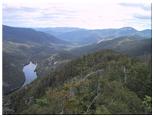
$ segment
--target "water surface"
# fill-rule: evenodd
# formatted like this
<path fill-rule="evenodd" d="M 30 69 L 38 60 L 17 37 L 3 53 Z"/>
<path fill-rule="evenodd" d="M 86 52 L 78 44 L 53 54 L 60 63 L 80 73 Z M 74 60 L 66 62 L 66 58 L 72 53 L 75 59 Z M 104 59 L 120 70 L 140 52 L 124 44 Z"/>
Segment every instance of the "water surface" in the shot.
<path fill-rule="evenodd" d="M 25 77 L 25 81 L 23 86 L 24 86 L 31 83 L 31 82 L 37 78 L 37 76 L 35 70 L 37 65 L 32 63 L 31 61 L 29 64 L 24 66 L 23 69 L 23 70 Z"/>

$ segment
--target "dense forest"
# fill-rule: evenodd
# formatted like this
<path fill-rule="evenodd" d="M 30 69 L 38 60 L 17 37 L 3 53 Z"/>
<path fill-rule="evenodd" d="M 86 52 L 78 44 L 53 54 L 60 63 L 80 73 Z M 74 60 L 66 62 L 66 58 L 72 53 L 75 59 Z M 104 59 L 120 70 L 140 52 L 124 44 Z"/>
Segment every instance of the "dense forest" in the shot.
<path fill-rule="evenodd" d="M 71 61 L 64 65 L 56 69 L 50 71 L 49 76 L 38 78 L 30 84 L 11 94 L 7 96 L 7 102 L 3 104 L 3 114 L 152 114 L 152 75 L 151 58 L 137 59 L 139 58 L 132 57 L 116 52 L 109 50 L 105 50 L 85 55 L 81 56 L 81 57 Z"/>

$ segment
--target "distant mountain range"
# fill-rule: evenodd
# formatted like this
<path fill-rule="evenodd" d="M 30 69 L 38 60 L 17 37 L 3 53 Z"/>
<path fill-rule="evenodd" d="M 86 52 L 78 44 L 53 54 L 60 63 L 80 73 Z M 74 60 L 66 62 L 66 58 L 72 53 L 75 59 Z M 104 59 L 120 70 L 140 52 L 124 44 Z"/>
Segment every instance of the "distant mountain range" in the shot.
<path fill-rule="evenodd" d="M 101 42 L 101 41 L 114 39 L 123 36 L 140 36 L 140 39 L 145 38 L 151 38 L 152 34 L 151 30 L 149 29 L 144 30 L 140 31 L 137 30 L 131 27 L 127 27 L 116 29 L 100 29 L 92 30 L 77 28 L 68 28 L 63 27 L 59 28 L 39 28 L 35 30 L 37 30 L 45 32 L 53 35 L 62 40 L 63 40 L 77 44 L 83 45 L 97 43 Z"/>

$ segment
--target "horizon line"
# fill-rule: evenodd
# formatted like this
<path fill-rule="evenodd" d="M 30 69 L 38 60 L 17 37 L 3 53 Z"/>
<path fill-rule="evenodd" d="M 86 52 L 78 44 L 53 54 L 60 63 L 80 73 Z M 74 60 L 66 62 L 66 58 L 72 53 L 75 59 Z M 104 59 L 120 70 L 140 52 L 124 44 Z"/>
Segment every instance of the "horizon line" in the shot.
<path fill-rule="evenodd" d="M 86 28 L 82 27 L 68 26 L 64 26 L 58 27 L 60 26 L 56 27 L 57 26 L 53 27 L 54 26 L 48 27 L 50 26 L 46 27 L 41 26 L 43 27 L 39 26 L 40 27 L 35 27 L 21 26 L 16 26 L 4 24 L 1 25 L 4 26 L 5 26 L 17 28 L 29 28 L 33 29 L 42 28 L 74 28 L 86 30 L 96 30 L 109 29 L 118 29 L 127 28 L 131 28 L 139 31 L 148 30 L 152 30 L 152 28 L 150 28 L 140 29 L 140 30 L 135 28 L 131 26 L 127 26 L 121 27 L 117 28 L 119 27 L 111 28 Z"/>

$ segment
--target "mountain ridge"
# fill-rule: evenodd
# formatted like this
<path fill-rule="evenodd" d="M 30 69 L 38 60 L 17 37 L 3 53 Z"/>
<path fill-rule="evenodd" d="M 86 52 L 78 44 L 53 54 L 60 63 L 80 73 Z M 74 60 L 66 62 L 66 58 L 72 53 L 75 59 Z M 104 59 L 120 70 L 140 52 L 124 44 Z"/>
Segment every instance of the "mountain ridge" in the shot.
<path fill-rule="evenodd" d="M 48 44 L 50 41 L 54 43 L 66 43 L 66 42 L 55 37 L 49 34 L 43 32 L 37 31 L 31 28 L 26 28 L 12 27 L 3 25 L 3 39 L 7 40 L 14 41 L 24 42 L 29 40 L 33 42 L 33 41 L 37 41 L 39 42 L 43 41 L 47 41 Z M 18 39 L 18 40 L 15 38 L 21 38 L 25 40 Z"/>
<path fill-rule="evenodd" d="M 50 31 L 50 28 L 46 29 L 45 28 L 39 29 L 38 30 L 49 33 L 49 34 L 53 34 L 54 36 L 54 33 L 55 33 L 55 37 L 56 35 L 57 37 L 66 41 L 67 41 L 81 45 L 84 44 L 89 44 L 98 43 L 96 42 L 103 40 L 101 41 L 117 38 L 115 37 L 128 36 L 140 36 L 144 38 L 146 37 L 147 38 L 151 38 L 152 33 L 150 29 L 146 29 L 141 31 L 139 31 L 131 27 L 125 27 L 121 28 L 117 28 L 101 29 L 77 29 L 79 28 L 75 29 L 74 27 L 73 31 L 60 32 L 59 30 L 59 32 L 55 32 L 54 31 L 54 28 L 51 28 L 52 31 Z M 57 30 L 56 27 L 55 30 Z"/>

